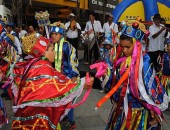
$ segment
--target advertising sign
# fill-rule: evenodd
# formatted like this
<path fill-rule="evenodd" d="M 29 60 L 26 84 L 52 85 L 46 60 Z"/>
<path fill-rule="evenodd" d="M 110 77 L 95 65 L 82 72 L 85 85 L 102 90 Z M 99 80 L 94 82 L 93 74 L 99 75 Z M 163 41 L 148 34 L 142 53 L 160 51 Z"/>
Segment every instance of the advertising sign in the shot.
<path fill-rule="evenodd" d="M 88 4 L 89 10 L 97 12 L 101 12 L 102 14 L 103 8 L 103 1 L 107 2 L 106 3 L 105 12 L 110 13 L 112 13 L 113 10 L 119 2 L 119 0 L 89 0 L 89 4 L 88 2 L 89 6 Z"/>

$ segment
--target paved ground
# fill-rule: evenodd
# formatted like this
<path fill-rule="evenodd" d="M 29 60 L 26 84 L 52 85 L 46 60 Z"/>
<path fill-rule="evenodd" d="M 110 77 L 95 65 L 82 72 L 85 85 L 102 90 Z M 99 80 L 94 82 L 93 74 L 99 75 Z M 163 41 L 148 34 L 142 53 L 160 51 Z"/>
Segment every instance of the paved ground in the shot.
<path fill-rule="evenodd" d="M 74 130 L 104 130 L 111 107 L 111 105 L 110 101 L 107 101 L 101 108 L 96 111 L 95 110 L 95 105 L 98 100 L 104 96 L 104 94 L 103 93 L 99 93 L 99 90 L 97 89 L 92 89 L 90 95 L 85 103 L 75 109 L 75 118 L 77 126 L 78 127 Z M 4 102 L 6 106 L 9 118 L 10 118 L 9 124 L 2 128 L 2 130 L 10 130 L 11 128 L 11 118 L 13 114 L 11 107 L 12 107 L 12 104 L 10 100 L 4 100 Z M 164 126 L 163 130 L 169 130 L 170 126 L 170 110 L 166 111 L 165 110 L 164 114 L 166 121 L 165 123 L 164 121 Z M 63 126 L 63 130 L 68 130 L 68 126 L 66 125 L 67 126 Z"/>
<path fill-rule="evenodd" d="M 90 95 L 85 103 L 75 109 L 75 118 L 77 126 L 78 127 L 74 130 L 104 130 L 111 107 L 111 105 L 110 101 L 107 101 L 99 110 L 95 111 L 95 105 L 99 99 L 103 97 L 104 95 L 103 93 L 99 93 L 99 90 L 97 89 L 92 89 Z M 13 114 L 12 109 L 12 104 L 10 100 L 4 100 L 4 102 L 6 106 L 9 118 L 9 124 L 2 128 L 2 130 L 10 130 L 11 128 L 11 118 Z M 165 115 L 166 122 L 164 122 L 164 126 L 163 130 L 169 130 L 170 126 L 170 110 L 164 112 L 164 117 Z M 84 72 L 87 68 L 88 71 L 88 66 L 84 66 L 82 61 L 81 63 L 81 67 L 79 68 L 84 70 L 80 73 L 84 74 Z M 96 83 L 93 88 L 99 88 L 98 83 Z M 67 126 L 63 126 L 63 130 L 68 130 Z M 83 51 L 79 52 L 82 56 Z M 79 59 L 82 59 L 82 57 L 79 57 Z M 0 90 L 1 93 L 3 91 L 1 90 Z M 98 82 L 97 80 L 96 82 Z"/>

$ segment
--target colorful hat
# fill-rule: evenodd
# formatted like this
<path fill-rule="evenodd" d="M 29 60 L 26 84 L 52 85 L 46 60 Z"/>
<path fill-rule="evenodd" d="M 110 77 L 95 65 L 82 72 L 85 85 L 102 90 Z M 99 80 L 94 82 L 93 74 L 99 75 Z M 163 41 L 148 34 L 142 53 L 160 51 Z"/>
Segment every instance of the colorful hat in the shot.
<path fill-rule="evenodd" d="M 23 37 L 22 41 L 23 47 L 23 51 L 27 54 L 28 54 L 32 55 L 36 57 L 40 57 L 43 56 L 43 55 L 45 52 L 50 42 L 50 40 L 46 38 L 41 36 L 41 35 L 37 33 L 38 34 L 31 34 L 33 35 Z"/>
<path fill-rule="evenodd" d="M 103 45 L 112 45 L 113 47 L 113 43 L 112 38 L 107 37 L 103 43 Z"/>
<path fill-rule="evenodd" d="M 50 33 L 54 32 L 62 34 L 66 33 L 65 32 L 65 25 L 63 23 L 59 22 L 54 22 L 56 23 L 51 24 L 51 28 Z"/>
<path fill-rule="evenodd" d="M 121 35 L 124 34 L 122 35 L 126 35 L 130 37 L 135 38 L 135 39 L 141 41 L 144 37 L 146 33 L 148 36 L 148 31 L 146 29 L 144 24 L 143 23 L 139 23 L 141 22 L 137 20 L 134 21 L 126 21 L 126 24 L 124 24 L 124 27 L 123 27 Z M 124 20 L 123 22 L 125 22 Z"/>
<path fill-rule="evenodd" d="M 14 27 L 14 23 L 10 23 L 6 24 L 6 26 L 9 26 Z"/>
<path fill-rule="evenodd" d="M 64 29 L 60 27 L 54 26 L 52 26 L 50 32 L 50 33 L 54 32 L 57 33 L 64 34 Z"/>

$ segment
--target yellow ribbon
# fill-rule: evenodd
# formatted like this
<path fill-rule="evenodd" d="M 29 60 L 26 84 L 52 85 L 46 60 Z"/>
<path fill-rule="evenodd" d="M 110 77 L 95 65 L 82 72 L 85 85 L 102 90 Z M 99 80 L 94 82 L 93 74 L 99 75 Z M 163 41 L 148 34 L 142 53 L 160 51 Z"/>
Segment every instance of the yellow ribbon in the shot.
<path fill-rule="evenodd" d="M 59 45 L 57 42 L 55 45 L 55 50 L 56 54 L 55 59 L 55 69 L 60 72 L 61 72 L 62 58 L 62 52 L 63 48 L 64 38 L 61 39 Z"/>

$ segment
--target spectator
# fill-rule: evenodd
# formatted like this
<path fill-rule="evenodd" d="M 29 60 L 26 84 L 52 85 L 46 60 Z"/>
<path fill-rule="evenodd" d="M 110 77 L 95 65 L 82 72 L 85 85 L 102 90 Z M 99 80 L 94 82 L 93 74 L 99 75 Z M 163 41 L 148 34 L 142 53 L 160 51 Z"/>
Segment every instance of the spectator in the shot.
<path fill-rule="evenodd" d="M 86 50 L 88 53 L 87 52 L 87 57 L 86 61 L 88 61 L 84 64 L 89 64 L 89 61 L 91 65 L 92 53 L 93 49 L 94 51 L 94 62 L 98 60 L 99 58 L 99 51 L 97 38 L 100 32 L 102 32 L 102 29 L 100 21 L 96 20 L 95 21 L 95 17 L 94 13 L 91 13 L 89 16 L 89 20 L 86 24 L 85 31 L 84 35 L 87 35 L 88 39 L 86 42 L 87 42 Z M 88 44 L 90 44 L 89 47 L 88 49 Z"/>
<path fill-rule="evenodd" d="M 69 14 L 68 19 L 70 21 L 65 24 L 66 30 L 66 39 L 76 50 L 76 56 L 78 59 L 78 40 L 81 29 L 80 24 L 79 26 L 79 22 L 78 24 L 75 19 L 75 16 L 73 13 Z"/>
<path fill-rule="evenodd" d="M 164 38 L 166 30 L 165 26 L 159 22 L 161 22 L 161 19 L 160 14 L 155 14 L 153 18 L 153 22 L 154 21 L 153 25 L 149 27 L 149 30 L 150 34 L 148 38 L 149 38 L 149 48 L 148 53 L 150 57 L 152 62 L 153 62 L 156 72 L 159 72 L 161 68 L 160 63 L 159 63 L 161 60 L 162 56 L 164 52 L 164 44 L 165 38 Z"/>

